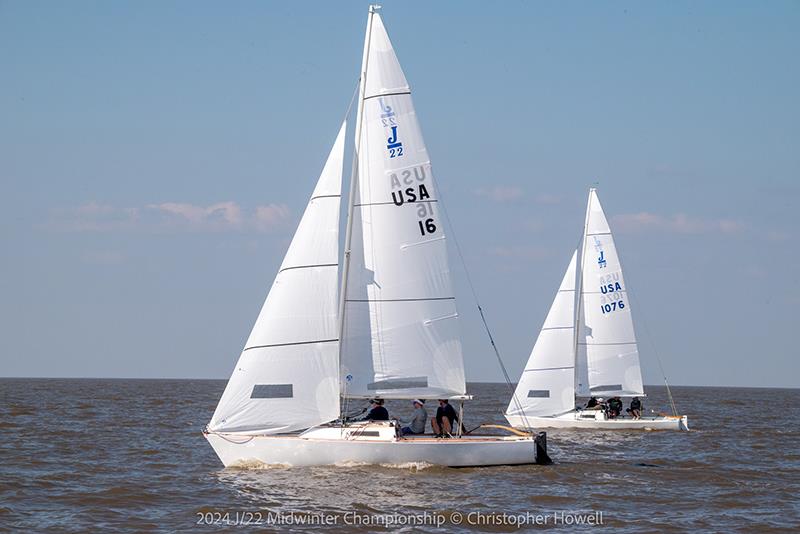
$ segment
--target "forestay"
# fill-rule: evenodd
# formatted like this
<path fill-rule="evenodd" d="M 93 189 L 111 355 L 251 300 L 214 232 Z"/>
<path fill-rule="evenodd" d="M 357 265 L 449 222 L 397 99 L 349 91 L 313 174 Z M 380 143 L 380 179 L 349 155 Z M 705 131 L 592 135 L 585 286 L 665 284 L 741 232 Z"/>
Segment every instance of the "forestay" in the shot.
<path fill-rule="evenodd" d="M 595 190 L 591 189 L 589 199 L 585 240 L 583 249 L 582 266 L 580 333 L 578 340 L 578 362 L 584 354 L 588 371 L 589 393 L 596 396 L 630 396 L 643 394 L 643 386 L 636 340 L 631 315 L 631 311 L 621 267 L 612 235 Z"/>
<path fill-rule="evenodd" d="M 349 397 L 430 398 L 463 395 L 466 389 L 457 314 L 448 265 L 444 232 L 431 165 L 414 109 L 408 84 L 393 49 L 379 14 L 374 12 L 366 40 L 365 69 L 361 138 L 356 140 L 358 167 L 356 192 L 352 215 L 352 243 L 346 295 L 342 353 L 342 393 Z"/>
<path fill-rule="evenodd" d="M 338 236 L 341 184 L 346 124 L 343 124 L 283 262 L 209 426 L 211 431 L 258 431 L 269 434 L 297 430 L 335 419 L 339 415 L 337 294 L 338 274 Z"/>
<path fill-rule="evenodd" d="M 546 416 L 563 414 L 574 409 L 574 336 L 576 269 L 577 250 L 573 255 L 516 389 L 515 395 L 507 409 L 507 415 Z"/>

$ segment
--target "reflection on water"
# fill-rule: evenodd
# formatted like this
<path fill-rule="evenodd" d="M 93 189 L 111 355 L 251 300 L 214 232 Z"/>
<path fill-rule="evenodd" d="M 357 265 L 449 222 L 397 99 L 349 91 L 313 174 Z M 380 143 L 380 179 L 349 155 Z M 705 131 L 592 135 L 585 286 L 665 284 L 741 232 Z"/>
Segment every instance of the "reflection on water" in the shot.
<path fill-rule="evenodd" d="M 464 514 L 460 529 L 469 529 L 465 514 L 553 514 L 557 512 L 603 512 L 603 525 L 622 531 L 680 531 L 688 529 L 789 529 L 800 525 L 800 415 L 800 390 L 673 388 L 679 407 L 690 414 L 690 432 L 550 430 L 547 439 L 555 466 L 536 466 L 454 469 L 426 465 L 372 466 L 355 465 L 311 468 L 259 467 L 225 470 L 199 432 L 210 416 L 225 384 L 221 381 L 73 380 L 4 379 L 0 381 L 0 424 L 5 431 L 0 449 L 0 526 L 39 530 L 57 528 L 76 531 L 130 529 L 170 532 L 215 527 L 196 525 L 202 513 L 276 513 L 304 515 L 383 514 Z M 504 423 L 501 413 L 507 402 L 507 388 L 496 384 L 470 384 L 470 391 L 477 399 L 467 405 L 467 427 L 489 422 Z M 649 387 L 646 407 L 659 411 L 667 408 L 663 388 Z M 391 413 L 409 415 L 412 407 L 404 402 L 387 403 Z M 337 524 L 335 531 L 375 531 L 376 526 Z M 437 531 L 435 524 L 399 527 L 401 531 Z M 515 531 L 514 525 L 482 525 L 481 530 Z"/>

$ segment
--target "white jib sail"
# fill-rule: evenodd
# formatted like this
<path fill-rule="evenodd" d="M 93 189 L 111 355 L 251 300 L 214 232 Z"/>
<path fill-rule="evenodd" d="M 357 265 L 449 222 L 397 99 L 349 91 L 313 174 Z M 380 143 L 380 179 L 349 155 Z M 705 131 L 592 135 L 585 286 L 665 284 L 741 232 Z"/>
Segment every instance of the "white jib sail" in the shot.
<path fill-rule="evenodd" d="M 348 397 L 429 398 L 463 395 L 466 390 L 457 313 L 448 264 L 443 224 L 429 158 L 415 113 L 408 84 L 393 49 L 379 14 L 375 12 L 368 34 L 361 139 L 356 140 L 359 159 L 356 198 L 354 204 L 351 255 L 346 294 L 342 356 L 342 393 Z"/>
<path fill-rule="evenodd" d="M 581 328 L 577 347 L 585 352 L 590 394 L 597 396 L 631 396 L 644 394 L 637 346 L 631 314 L 631 310 L 621 266 L 612 235 L 595 190 L 591 188 L 589 197 L 587 228 L 583 250 L 582 269 L 581 313 L 578 320 Z"/>
<path fill-rule="evenodd" d="M 339 414 L 337 293 L 338 281 L 338 238 L 341 184 L 346 124 L 343 124 L 276 278 L 209 425 L 211 431 L 256 431 L 266 433 L 288 432 L 309 427 L 337 418 Z"/>
<path fill-rule="evenodd" d="M 572 257 L 516 389 L 515 394 L 507 409 L 507 415 L 545 416 L 559 415 L 574 410 L 574 339 L 576 268 L 577 250 Z"/>

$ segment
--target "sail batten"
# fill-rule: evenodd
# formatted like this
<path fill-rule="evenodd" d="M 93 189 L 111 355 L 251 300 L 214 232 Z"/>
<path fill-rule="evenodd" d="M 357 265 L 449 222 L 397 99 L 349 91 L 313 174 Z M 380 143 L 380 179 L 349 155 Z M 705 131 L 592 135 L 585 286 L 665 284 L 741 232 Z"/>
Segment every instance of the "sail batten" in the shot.
<path fill-rule="evenodd" d="M 327 267 L 334 267 L 338 268 L 338 263 L 333 263 L 329 264 L 320 264 L 300 265 L 294 266 L 284 267 L 279 270 L 279 273 L 289 270 L 296 269 L 316 268 Z"/>
<path fill-rule="evenodd" d="M 288 343 L 284 343 L 265 345 L 259 345 L 246 347 L 244 351 L 255 349 L 265 348 L 280 347 L 296 345 L 303 345 L 319 343 L 326 343 L 337 342 L 340 340 L 337 338 L 335 339 L 326 339 L 306 341 L 301 341 Z"/>
<path fill-rule="evenodd" d="M 426 297 L 424 298 L 413 298 L 391 299 L 347 299 L 346 302 L 409 302 L 430 301 L 455 300 L 455 297 Z"/>
<path fill-rule="evenodd" d="M 405 95 L 409 95 L 412 93 L 409 91 L 403 91 L 401 92 L 387 92 L 375 94 L 365 97 L 364 100 L 365 100 L 382 97 L 383 96 L 394 96 Z"/>

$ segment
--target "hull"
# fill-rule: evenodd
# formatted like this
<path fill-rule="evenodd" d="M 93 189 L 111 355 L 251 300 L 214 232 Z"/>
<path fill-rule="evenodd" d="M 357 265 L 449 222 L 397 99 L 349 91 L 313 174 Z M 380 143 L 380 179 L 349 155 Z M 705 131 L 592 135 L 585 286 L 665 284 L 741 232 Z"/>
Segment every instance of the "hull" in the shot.
<path fill-rule="evenodd" d="M 205 436 L 222 462 L 227 467 L 256 465 L 311 466 L 359 464 L 386 464 L 395 465 L 419 463 L 452 467 L 466 467 L 531 464 L 536 463 L 536 443 L 533 436 L 468 436 L 444 439 L 431 436 L 397 437 L 395 427 L 389 424 L 367 423 L 344 427 L 317 427 L 297 435 L 249 435 L 241 433 L 226 433 L 204 432 Z"/>
<path fill-rule="evenodd" d="M 529 416 L 524 419 L 520 416 L 506 415 L 506 418 L 513 427 L 523 429 L 527 426 L 534 428 L 554 428 L 614 430 L 688 430 L 688 416 L 668 416 L 642 417 L 638 419 L 624 418 L 608 419 L 602 411 L 588 411 L 584 410 L 568 413 L 557 417 Z"/>

